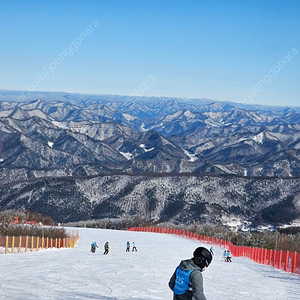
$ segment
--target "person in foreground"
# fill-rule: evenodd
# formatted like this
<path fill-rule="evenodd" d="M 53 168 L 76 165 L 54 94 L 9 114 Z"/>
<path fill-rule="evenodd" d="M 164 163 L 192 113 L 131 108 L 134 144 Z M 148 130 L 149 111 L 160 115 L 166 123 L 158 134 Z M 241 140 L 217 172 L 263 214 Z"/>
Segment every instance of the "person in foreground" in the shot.
<path fill-rule="evenodd" d="M 206 300 L 203 290 L 203 280 L 202 273 L 210 264 L 212 260 L 212 255 L 209 250 L 203 247 L 199 247 L 195 249 L 193 254 L 193 258 L 181 261 L 179 265 L 176 269 L 169 282 L 169 286 L 173 293 L 173 300 Z"/>

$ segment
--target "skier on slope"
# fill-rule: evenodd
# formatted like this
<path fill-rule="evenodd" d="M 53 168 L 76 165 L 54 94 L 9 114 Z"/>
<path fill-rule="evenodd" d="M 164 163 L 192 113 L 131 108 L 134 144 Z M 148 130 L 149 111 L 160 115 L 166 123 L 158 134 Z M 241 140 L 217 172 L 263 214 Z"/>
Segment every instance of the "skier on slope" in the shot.
<path fill-rule="evenodd" d="M 223 253 L 223 258 L 226 263 L 227 261 L 227 252 L 225 249 Z"/>
<path fill-rule="evenodd" d="M 95 253 L 96 249 L 97 247 L 98 249 L 98 246 L 96 242 L 94 242 L 91 244 L 91 248 L 90 252 Z"/>
<path fill-rule="evenodd" d="M 95 242 L 91 244 L 91 248 L 90 252 L 95 253 L 96 252 L 96 248 L 98 248 L 97 243 Z"/>
<path fill-rule="evenodd" d="M 108 254 L 109 250 L 109 242 L 106 242 L 104 246 L 104 254 L 103 252 L 104 255 Z"/>
<path fill-rule="evenodd" d="M 132 252 L 133 251 L 137 251 L 137 250 L 135 242 L 133 242 Z"/>
<path fill-rule="evenodd" d="M 130 250 L 130 243 L 131 242 L 127 241 L 126 248 L 126 252 L 129 252 Z"/>
<path fill-rule="evenodd" d="M 231 252 L 228 250 L 227 249 L 226 260 L 228 262 L 232 262 L 231 257 Z"/>
<path fill-rule="evenodd" d="M 210 264 L 212 260 L 212 255 L 209 250 L 203 247 L 199 247 L 195 249 L 193 254 L 193 258 L 187 260 L 183 260 L 176 269 L 171 278 L 169 282 L 169 287 L 174 293 L 173 300 L 206 300 L 203 290 L 203 280 L 202 273 Z"/>

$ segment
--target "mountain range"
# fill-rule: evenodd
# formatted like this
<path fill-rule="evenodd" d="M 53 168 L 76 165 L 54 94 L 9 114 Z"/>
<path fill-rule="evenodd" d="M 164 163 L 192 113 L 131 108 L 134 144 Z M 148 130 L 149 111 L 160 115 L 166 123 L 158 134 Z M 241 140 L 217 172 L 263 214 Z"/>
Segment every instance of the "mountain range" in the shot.
<path fill-rule="evenodd" d="M 1 186 L 0 209 L 32 207 L 33 209 L 50 211 L 60 206 L 61 213 L 56 212 L 58 222 L 93 217 L 123 216 L 128 213 L 141 215 L 147 218 L 189 222 L 213 219 L 220 224 L 226 219 L 238 219 L 246 221 L 266 222 L 262 216 L 262 210 L 287 200 L 291 216 L 289 222 L 299 217 L 298 192 L 300 169 L 300 107 L 268 107 L 215 101 L 207 99 L 167 99 L 148 98 L 138 100 L 120 96 L 80 97 L 66 94 L 62 100 L 0 101 L 0 170 Z M 214 202 L 218 209 L 209 206 L 208 194 L 198 191 L 189 196 L 183 182 L 184 177 L 186 182 L 207 178 L 213 183 L 212 196 L 219 197 L 218 187 L 227 192 L 226 205 L 221 201 Z M 83 182 L 94 182 L 96 177 L 100 181 L 115 181 L 124 189 L 118 192 L 105 184 L 99 188 L 109 189 L 106 195 L 109 201 L 92 187 L 81 189 Z M 254 199 L 248 184 L 257 180 L 267 182 L 265 195 L 277 193 L 272 199 Z M 154 179 L 168 182 L 168 195 L 163 193 L 163 188 L 152 184 Z M 130 194 L 139 186 L 138 182 L 145 183 L 143 192 L 139 191 L 140 198 Z M 202 209 L 207 215 L 189 214 L 190 206 L 200 213 Z M 237 192 L 232 185 L 235 180 L 244 192 Z M 248 204 L 250 198 L 256 203 L 251 209 Z M 72 213 L 75 206 L 83 213 Z M 180 182 L 180 191 L 176 191 L 176 181 Z M 229 182 L 220 186 L 220 181 Z M 42 201 L 51 201 L 50 206 Z M 187 217 L 180 211 L 184 208 Z M 38 189 L 41 184 L 43 193 Z M 58 184 L 60 188 L 52 190 Z M 125 195 L 131 195 L 129 201 Z M 195 189 L 192 183 L 190 190 Z M 294 186 L 290 191 L 285 189 Z"/>

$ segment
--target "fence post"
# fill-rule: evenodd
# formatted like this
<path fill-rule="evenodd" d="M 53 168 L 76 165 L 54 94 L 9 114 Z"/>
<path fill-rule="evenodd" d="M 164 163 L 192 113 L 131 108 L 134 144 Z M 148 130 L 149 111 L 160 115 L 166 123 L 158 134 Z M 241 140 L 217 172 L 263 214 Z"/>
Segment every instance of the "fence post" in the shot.
<path fill-rule="evenodd" d="M 79 239 L 79 231 L 77 229 L 76 240 L 76 244 Z"/>
<path fill-rule="evenodd" d="M 260 252 L 259 257 L 259 263 L 263 264 L 263 257 L 264 249 L 263 248 L 259 248 L 259 254 Z"/>
<path fill-rule="evenodd" d="M 5 249 L 5 254 L 7 254 L 8 250 L 8 236 L 6 236 Z"/>
<path fill-rule="evenodd" d="M 257 249 L 255 246 L 253 249 L 253 259 L 256 263 L 257 262 L 256 257 L 257 257 L 256 252 L 257 254 Z"/>
<path fill-rule="evenodd" d="M 25 243 L 25 252 L 27 252 L 28 246 L 28 236 L 26 236 Z"/>
<path fill-rule="evenodd" d="M 268 250 L 266 248 L 264 252 L 263 264 L 266 264 L 267 254 Z"/>
<path fill-rule="evenodd" d="M 18 254 L 19 252 L 20 254 L 21 250 L 22 236 L 19 236 L 19 245 Z"/>
<path fill-rule="evenodd" d="M 285 263 L 284 267 L 284 271 L 287 271 L 289 260 L 289 251 L 286 251 Z"/>
<path fill-rule="evenodd" d="M 14 237 L 13 235 L 12 240 L 11 253 L 13 254 L 14 253 L 14 249 L 15 235 Z"/>
<path fill-rule="evenodd" d="M 258 247 L 256 247 L 256 260 L 255 260 L 258 264 L 259 262 L 259 254 L 260 252 Z"/>
<path fill-rule="evenodd" d="M 263 248 L 259 248 L 260 256 L 259 261 L 262 265 L 263 263 L 264 249 Z"/>
<path fill-rule="evenodd" d="M 250 247 L 250 257 L 248 257 L 252 260 L 253 260 L 254 254 L 254 248 L 252 247 Z"/>
<path fill-rule="evenodd" d="M 34 245 L 33 247 L 34 242 L 34 238 L 35 237 L 31 236 L 31 252 L 33 252 L 33 249 Z"/>
<path fill-rule="evenodd" d="M 249 258 L 251 258 L 251 247 L 246 247 L 246 251 L 248 259 Z"/>
<path fill-rule="evenodd" d="M 270 254 L 269 257 L 268 265 L 270 266 L 272 262 L 272 258 L 273 250 L 271 249 L 269 253 Z"/>
<path fill-rule="evenodd" d="M 281 269 L 282 255 L 282 250 L 280 250 L 279 253 L 278 266 L 279 271 Z"/>
<path fill-rule="evenodd" d="M 275 262 L 277 253 L 277 250 L 273 249 L 272 252 L 271 266 L 275 267 L 273 266 L 275 266 Z"/>
<path fill-rule="evenodd" d="M 294 252 L 293 258 L 292 269 L 292 273 L 295 273 L 296 267 L 297 252 Z"/>
<path fill-rule="evenodd" d="M 256 255 L 256 262 L 259 263 L 260 263 L 260 251 L 261 253 L 260 248 L 257 247 L 256 250 L 257 250 Z"/>

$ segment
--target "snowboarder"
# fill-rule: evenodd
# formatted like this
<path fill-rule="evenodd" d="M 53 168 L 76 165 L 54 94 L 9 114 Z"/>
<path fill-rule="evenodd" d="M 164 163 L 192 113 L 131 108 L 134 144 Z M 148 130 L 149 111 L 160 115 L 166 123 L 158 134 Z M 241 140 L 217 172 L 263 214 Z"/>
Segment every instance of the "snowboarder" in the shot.
<path fill-rule="evenodd" d="M 176 269 L 171 278 L 169 282 L 169 288 L 174 292 L 173 300 L 206 300 L 203 290 L 203 280 L 202 273 L 210 264 L 212 260 L 212 255 L 209 250 L 203 247 L 199 247 L 195 249 L 193 254 L 193 258 L 181 261 L 179 265 Z"/>
<path fill-rule="evenodd" d="M 97 247 L 98 249 L 98 246 L 96 242 L 95 242 L 91 244 L 91 248 L 90 252 L 95 253 L 96 249 Z"/>
<path fill-rule="evenodd" d="M 109 250 L 109 242 L 106 242 L 104 246 L 104 254 L 103 252 L 104 255 L 108 254 Z"/>
<path fill-rule="evenodd" d="M 133 242 L 132 252 L 133 251 L 137 251 L 137 250 L 135 242 Z"/>
<path fill-rule="evenodd" d="M 127 241 L 126 248 L 126 252 L 129 252 L 130 250 L 130 243 L 131 242 Z"/>

